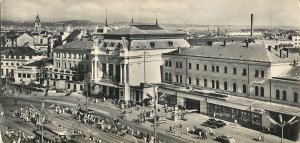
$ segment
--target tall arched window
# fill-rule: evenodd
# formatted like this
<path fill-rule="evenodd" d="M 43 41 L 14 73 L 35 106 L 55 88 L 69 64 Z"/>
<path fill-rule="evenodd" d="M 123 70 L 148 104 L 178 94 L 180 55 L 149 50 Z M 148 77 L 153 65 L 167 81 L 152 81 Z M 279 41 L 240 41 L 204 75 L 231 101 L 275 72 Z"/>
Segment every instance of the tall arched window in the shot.
<path fill-rule="evenodd" d="M 227 90 L 227 82 L 224 82 L 224 90 Z"/>
<path fill-rule="evenodd" d="M 212 88 L 215 88 L 215 83 L 213 79 L 211 84 L 212 86 Z"/>
<path fill-rule="evenodd" d="M 188 79 L 188 83 L 191 84 L 192 84 L 192 80 L 190 76 Z"/>
<path fill-rule="evenodd" d="M 294 92 L 294 103 L 298 103 L 298 93 L 296 92 Z"/>
<path fill-rule="evenodd" d="M 237 92 L 237 90 L 236 83 L 233 83 L 233 92 Z"/>
<path fill-rule="evenodd" d="M 219 89 L 219 82 L 220 81 L 216 80 L 216 89 Z"/>
<path fill-rule="evenodd" d="M 204 87 L 207 87 L 207 79 L 204 79 Z"/>
<path fill-rule="evenodd" d="M 196 78 L 196 85 L 199 85 L 199 78 Z"/>
<path fill-rule="evenodd" d="M 255 96 L 258 96 L 259 90 L 258 86 L 255 86 Z"/>
<path fill-rule="evenodd" d="M 172 81 L 172 73 L 169 73 L 169 81 Z"/>
<path fill-rule="evenodd" d="M 168 73 L 166 71 L 165 75 L 165 79 L 167 82 L 168 78 Z"/>
<path fill-rule="evenodd" d="M 180 76 L 176 75 L 176 80 L 177 84 L 179 81 L 179 77 Z"/>
<path fill-rule="evenodd" d="M 180 83 L 182 83 L 182 75 L 180 75 Z"/>
<path fill-rule="evenodd" d="M 264 97 L 264 87 L 261 87 L 260 90 L 260 96 Z"/>
<path fill-rule="evenodd" d="M 242 88 L 243 92 L 243 93 L 247 93 L 247 89 L 246 84 L 243 84 L 243 90 Z"/>
<path fill-rule="evenodd" d="M 279 100 L 280 100 L 280 92 L 277 88 L 276 93 L 276 99 Z"/>
<path fill-rule="evenodd" d="M 283 90 L 283 100 L 286 101 L 286 92 L 287 91 Z"/>

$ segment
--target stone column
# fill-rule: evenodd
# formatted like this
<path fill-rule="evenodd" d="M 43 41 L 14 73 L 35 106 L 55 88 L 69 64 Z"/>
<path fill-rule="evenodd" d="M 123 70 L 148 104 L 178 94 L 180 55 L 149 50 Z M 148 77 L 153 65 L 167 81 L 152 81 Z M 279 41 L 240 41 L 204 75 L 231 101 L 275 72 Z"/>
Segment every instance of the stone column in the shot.
<path fill-rule="evenodd" d="M 123 66 L 124 65 L 120 64 L 120 83 L 123 83 Z"/>
<path fill-rule="evenodd" d="M 106 69 L 107 79 L 109 76 L 109 63 L 106 63 Z"/>
<path fill-rule="evenodd" d="M 116 81 L 115 77 L 116 79 L 116 66 L 117 65 L 113 64 L 113 80 Z"/>

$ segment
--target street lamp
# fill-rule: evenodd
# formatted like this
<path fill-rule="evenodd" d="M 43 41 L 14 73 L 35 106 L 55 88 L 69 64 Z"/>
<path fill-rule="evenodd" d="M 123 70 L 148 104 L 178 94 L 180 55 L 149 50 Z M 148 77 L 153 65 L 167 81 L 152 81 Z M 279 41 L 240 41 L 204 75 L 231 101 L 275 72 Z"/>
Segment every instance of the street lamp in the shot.
<path fill-rule="evenodd" d="M 281 128 L 281 143 L 283 143 L 283 128 L 287 125 L 289 125 L 287 124 L 291 125 L 299 121 L 294 119 L 297 117 L 295 116 L 294 116 L 289 120 L 286 122 L 287 121 L 283 121 L 282 116 L 283 115 L 279 114 L 279 118 L 280 122 L 276 122 L 275 120 L 268 116 L 267 117 L 270 121 L 271 123 L 275 125 L 279 125 Z"/>
<path fill-rule="evenodd" d="M 157 120 L 157 110 L 156 112 L 157 104 L 157 96 L 158 96 L 156 92 L 155 87 L 154 88 L 154 97 L 148 94 L 147 94 L 150 98 L 154 100 L 154 120 L 153 125 L 150 126 L 153 126 L 154 130 L 154 143 L 156 143 L 156 142 L 157 136 L 156 138 L 157 134 L 156 136 L 156 130 L 159 125 L 158 124 L 156 120 Z M 160 96 L 163 97 L 165 96 L 165 94 L 164 92 L 163 95 Z"/>
<path fill-rule="evenodd" d="M 38 111 L 39 111 L 41 116 L 39 118 L 41 119 L 39 119 L 41 123 L 41 142 L 44 143 L 44 139 L 43 124 L 43 118 L 44 118 L 46 114 L 44 113 L 47 111 L 51 108 L 54 107 L 54 104 L 53 104 L 46 109 L 44 109 L 44 103 L 42 103 L 42 108 L 38 109 L 34 106 L 32 105 L 30 105 L 32 108 Z"/>
<path fill-rule="evenodd" d="M 2 107 L 2 104 L 0 104 L 0 126 L 2 123 L 2 119 L 4 116 L 4 111 Z M 0 143 L 3 143 L 1 131 L 1 125 L 0 128 Z"/>
<path fill-rule="evenodd" d="M 94 81 L 92 80 L 88 82 L 84 81 L 84 82 L 87 86 L 86 100 L 86 109 L 88 105 L 88 98 L 89 94 L 88 96 L 89 92 L 89 88 L 90 84 Z"/>

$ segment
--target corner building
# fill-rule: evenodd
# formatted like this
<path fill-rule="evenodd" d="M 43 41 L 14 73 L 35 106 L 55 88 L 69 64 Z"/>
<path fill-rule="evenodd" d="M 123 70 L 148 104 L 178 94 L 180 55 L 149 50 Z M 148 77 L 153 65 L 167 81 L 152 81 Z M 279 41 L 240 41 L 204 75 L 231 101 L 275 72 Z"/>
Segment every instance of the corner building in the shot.
<path fill-rule="evenodd" d="M 97 48 L 92 49 L 90 56 L 91 60 L 91 72 L 85 81 L 88 81 L 85 87 L 91 91 L 91 94 L 97 97 L 103 97 L 121 100 L 127 102 L 131 101 L 142 104 L 145 100 L 147 98 L 146 93 L 153 94 L 153 91 L 148 89 L 145 83 L 161 83 L 161 65 L 163 64 L 163 60 L 161 54 L 173 51 L 180 47 L 191 47 L 184 38 L 184 33 L 171 32 L 163 28 L 156 24 L 157 25 L 133 25 L 103 34 L 104 38 L 96 43 L 98 43 Z"/>
<path fill-rule="evenodd" d="M 248 42 L 228 42 L 224 41 L 224 43 L 215 43 L 211 46 L 205 46 L 194 48 L 187 48 L 163 54 L 162 56 L 165 61 L 162 72 L 162 78 L 163 82 L 159 86 L 158 92 L 168 95 L 160 101 L 166 103 L 172 106 L 180 105 L 190 110 L 195 109 L 200 113 L 231 121 L 237 120 L 239 124 L 250 128 L 254 128 L 260 130 L 264 127 L 273 129 L 277 133 L 281 134 L 281 129 L 275 126 L 268 120 L 267 116 L 271 116 L 278 121 L 278 115 L 282 114 L 285 121 L 289 120 L 291 117 L 296 116 L 299 120 L 299 109 L 300 105 L 298 100 L 299 88 L 299 82 L 286 79 L 283 81 L 278 79 L 287 72 L 294 69 L 298 65 L 299 54 L 291 52 L 287 49 L 280 49 L 265 45 L 261 42 L 250 43 Z M 300 123 L 285 128 L 286 136 L 294 136 L 298 134 L 294 132 Z M 275 94 L 276 90 L 281 90 L 276 100 Z M 287 90 L 284 98 L 283 95 L 283 90 Z M 278 82 L 285 82 L 284 86 Z M 292 94 L 287 96 L 287 91 Z"/>

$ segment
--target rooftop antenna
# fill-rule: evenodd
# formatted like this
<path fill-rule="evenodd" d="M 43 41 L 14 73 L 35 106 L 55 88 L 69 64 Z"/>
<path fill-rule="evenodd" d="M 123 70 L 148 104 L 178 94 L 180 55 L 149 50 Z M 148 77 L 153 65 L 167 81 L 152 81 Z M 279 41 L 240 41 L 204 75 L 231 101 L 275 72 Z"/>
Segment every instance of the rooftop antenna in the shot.
<path fill-rule="evenodd" d="M 158 20 L 157 15 L 159 8 L 157 8 L 156 15 L 156 25 L 158 25 Z"/>
<path fill-rule="evenodd" d="M 132 12 L 132 16 L 131 23 L 134 24 L 133 14 Z"/>
<path fill-rule="evenodd" d="M 106 10 L 106 15 L 105 26 L 108 27 L 107 16 L 107 8 Z"/>

